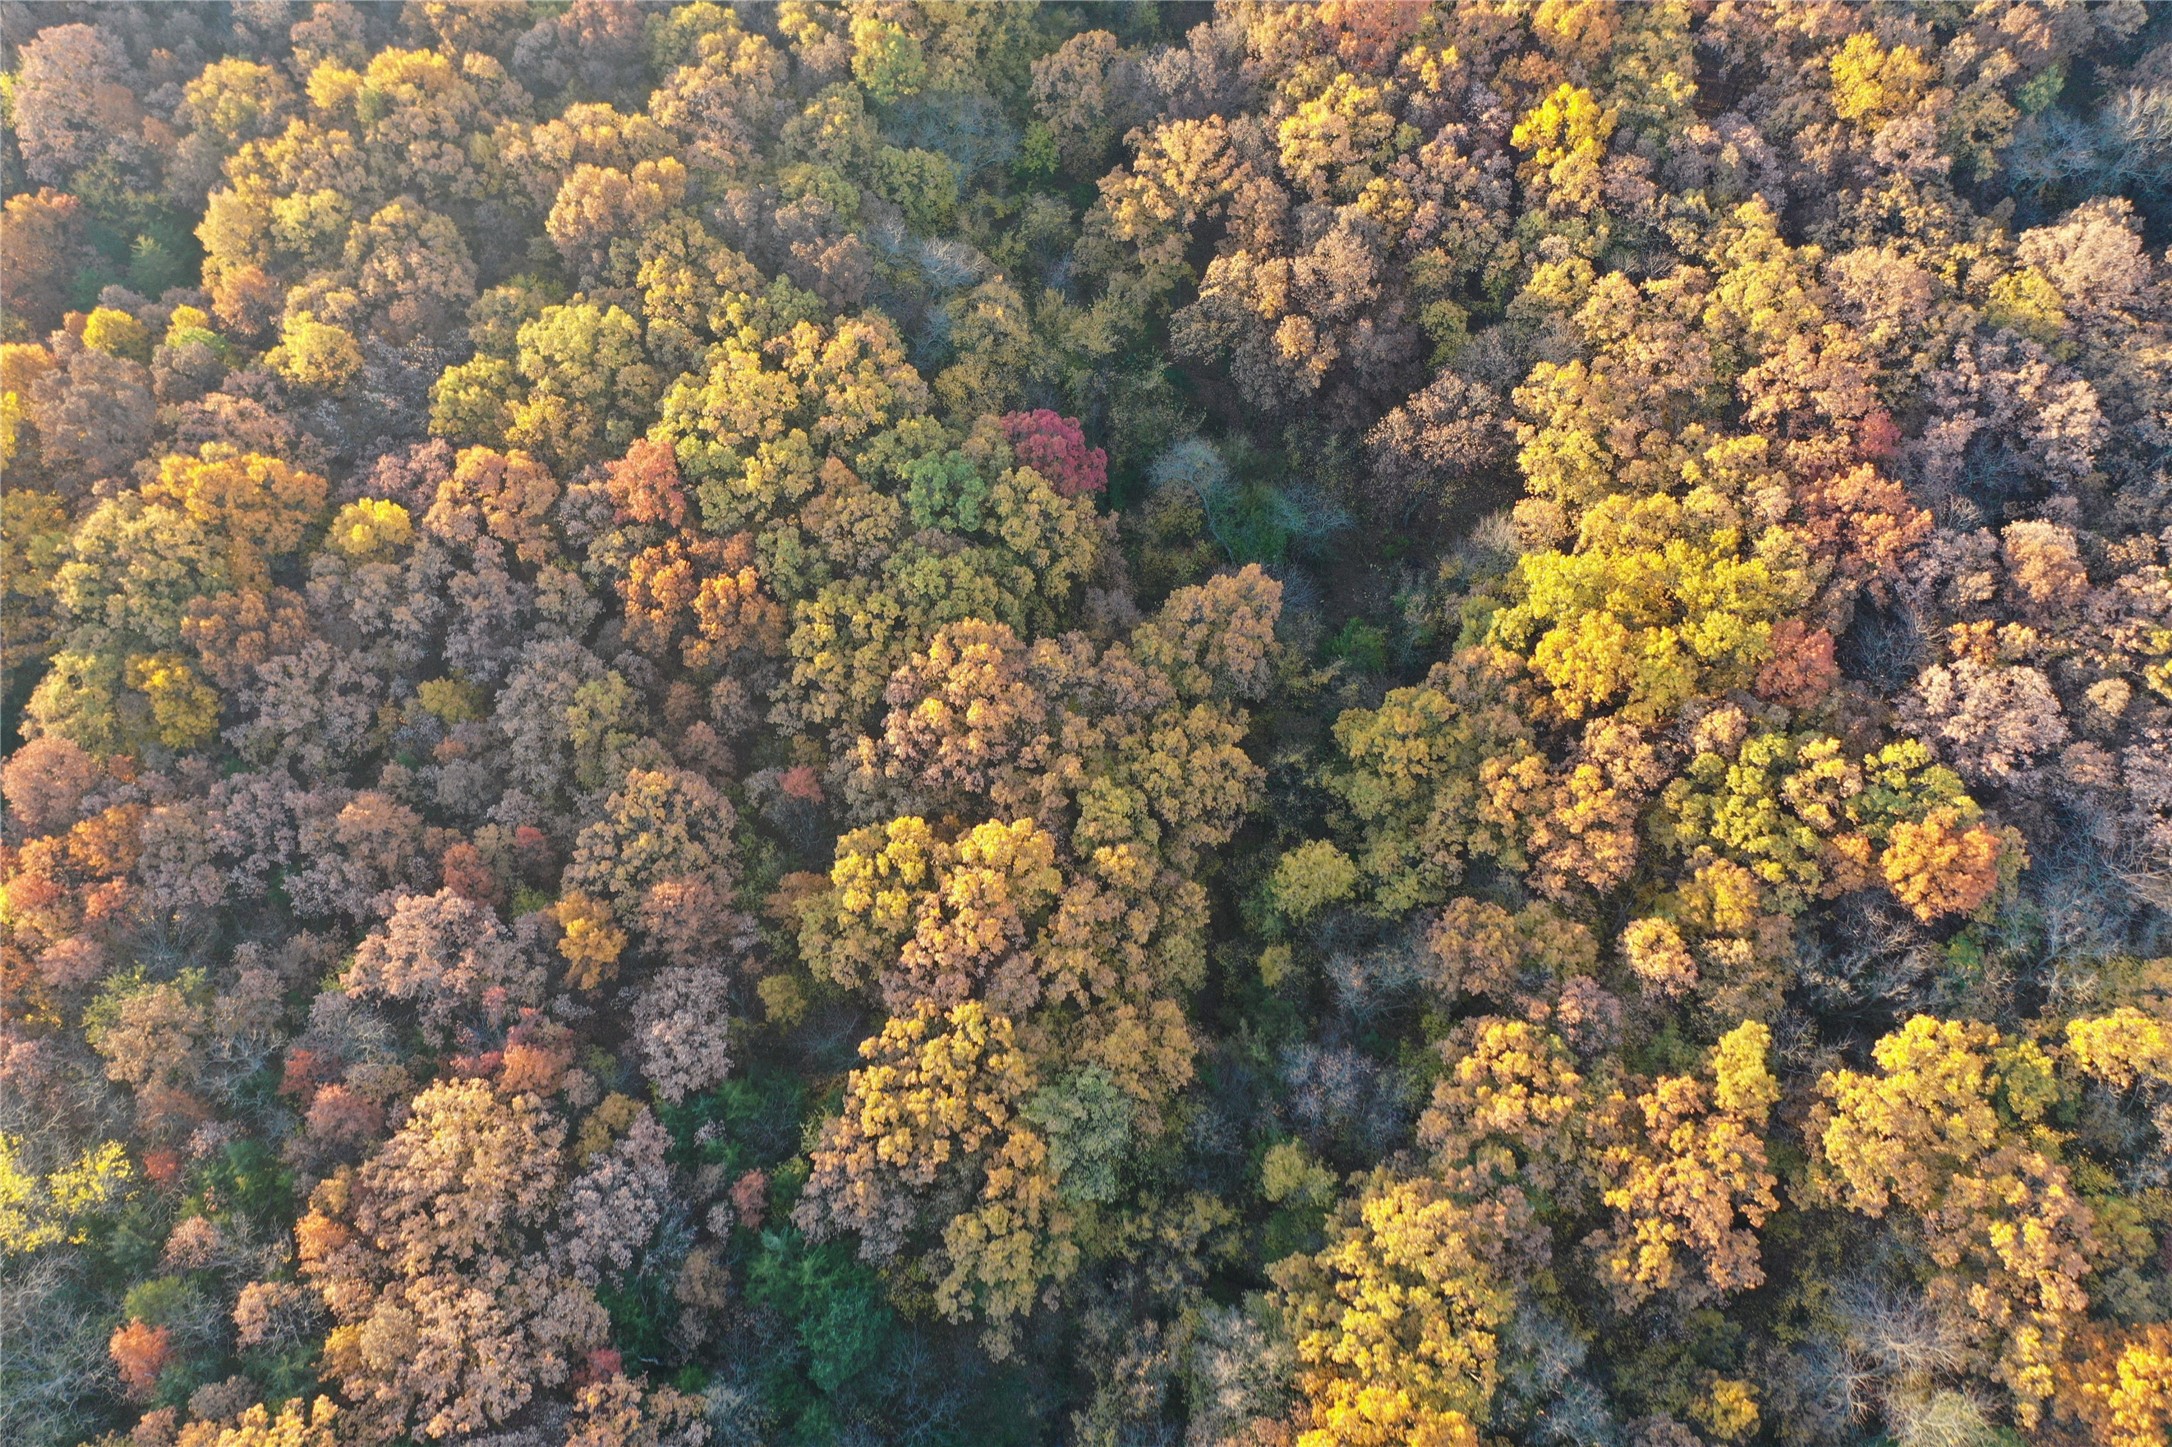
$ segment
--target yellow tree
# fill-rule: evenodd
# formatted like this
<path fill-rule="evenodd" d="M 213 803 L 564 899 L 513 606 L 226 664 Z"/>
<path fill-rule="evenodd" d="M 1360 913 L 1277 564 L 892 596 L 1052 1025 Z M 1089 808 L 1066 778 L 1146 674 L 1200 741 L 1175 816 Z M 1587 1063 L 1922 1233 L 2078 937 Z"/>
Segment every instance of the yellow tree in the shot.
<path fill-rule="evenodd" d="M 2132 1006 L 2122 1006 L 2105 1015 L 2070 1020 L 2066 1027 L 2067 1050 L 2074 1064 L 2087 1075 L 2123 1092 L 2141 1085 L 2172 1085 L 2172 1024 Z"/>
<path fill-rule="evenodd" d="M 1519 559 L 1513 603 L 1495 616 L 1491 638 L 1525 656 L 1551 689 L 1549 702 L 1571 720 L 1617 708 L 1633 722 L 1665 720 L 1691 698 L 1749 686 L 1769 652 L 1773 625 L 1803 608 L 1813 592 L 1801 543 L 1785 528 L 1761 527 L 1721 493 L 1701 486 L 1685 496 L 1609 497 L 1584 514 L 1575 552 L 1538 551 Z"/>
<path fill-rule="evenodd" d="M 325 479 L 270 456 L 213 445 L 206 446 L 197 457 L 169 456 L 161 460 L 155 477 L 142 491 L 148 501 L 178 508 L 226 546 L 228 574 L 237 587 L 268 588 L 270 561 L 299 549 L 308 529 L 322 514 L 328 493 Z"/>
<path fill-rule="evenodd" d="M 1003 1011 L 1022 1012 L 1038 1003 L 1040 986 L 1031 952 L 1046 912 L 1062 889 L 1054 839 L 1029 819 L 982 822 L 952 842 L 942 842 L 923 820 L 908 817 L 858 831 L 840 841 L 829 894 L 812 898 L 802 931 L 802 950 L 817 972 L 843 983 L 875 982 L 892 1009 L 903 1010 L 919 999 L 949 1005 L 979 994 Z"/>
<path fill-rule="evenodd" d="M 1625 1311 L 1659 1291 L 1674 1291 L 1687 1303 L 1759 1285 L 1763 1279 L 1757 1234 L 1779 1206 L 1761 1132 L 1779 1098 L 1779 1086 L 1767 1067 L 1770 1031 L 1755 1021 L 1742 1023 L 1722 1038 L 1710 1053 L 1707 1078 L 1664 1075 L 1631 1101 L 1617 1094 L 1610 1103 L 1605 1130 L 1613 1137 L 1599 1153 L 1604 1202 L 1614 1215 L 1612 1226 L 1594 1236 L 1602 1272 Z"/>
<path fill-rule="evenodd" d="M 931 1196 L 961 1195 L 963 1204 L 940 1228 L 940 1246 L 929 1245 L 938 1306 L 954 1321 L 980 1315 L 993 1348 L 1007 1353 L 1014 1318 L 1029 1309 L 1041 1284 L 1069 1275 L 1078 1257 L 1057 1197 L 1046 1141 L 1019 1113 L 1036 1084 L 1009 1020 L 970 1000 L 945 1011 L 927 1002 L 889 1020 L 879 1036 L 861 1045 L 863 1064 L 848 1080 L 843 1113 L 826 1124 L 794 1221 L 818 1240 L 848 1230 L 859 1236 L 861 1256 L 877 1262 L 894 1258 L 910 1244 L 919 1203 Z"/>
<path fill-rule="evenodd" d="M 1316 1255 L 1291 1257 L 1272 1270 L 1294 1338 L 1307 1417 L 1300 1447 L 1475 1447 L 1498 1380 L 1498 1333 L 1512 1310 L 1512 1299 L 1492 1262 L 1486 1224 L 1430 1177 L 1399 1179 L 1383 1169 L 1367 1181 L 1361 1194 L 1343 1205 L 1331 1223 L 1329 1244 Z"/>
<path fill-rule="evenodd" d="M 2096 1246 L 2094 1214 L 2035 1128 L 2059 1093 L 2049 1058 L 2027 1042 L 2008 1043 L 1989 1025 L 1918 1015 L 1876 1043 L 1876 1073 L 1837 1070 L 1820 1079 L 1821 1102 L 1812 1118 L 1815 1186 L 1822 1197 L 1871 1217 L 1906 1212 L 1936 1269 L 1929 1293 L 1963 1314 L 1992 1358 L 1989 1373 L 2013 1395 L 2017 1420 L 2033 1428 L 2053 1390 L 2066 1344 L 2089 1302 L 2081 1286 Z"/>
<path fill-rule="evenodd" d="M 1348 710 L 1335 724 L 1335 736 L 1347 765 L 1327 778 L 1360 831 L 1362 844 L 1355 857 L 1372 887 L 1375 906 L 1385 914 L 1444 899 L 1470 859 L 1490 859 L 1515 871 L 1524 868 L 1521 821 L 1546 777 L 1546 764 L 1520 707 L 1516 659 L 1498 650 L 1474 647 L 1435 667 L 1424 684 L 1390 691 L 1378 709 Z"/>
<path fill-rule="evenodd" d="M 1578 1186 L 1583 1178 L 1590 1101 L 1586 1083 L 1563 1041 L 1549 1030 L 1524 1020 L 1485 1017 L 1469 1022 L 1439 1047 L 1449 1069 L 1435 1085 L 1430 1104 L 1419 1120 L 1419 1141 L 1434 1151 L 1436 1163 L 1444 1170 L 1472 1168 L 1482 1177 L 1527 1184 L 1548 1195 Z"/>
<path fill-rule="evenodd" d="M 11 1255 L 35 1253 L 62 1244 L 83 1245 L 93 1219 L 122 1204 L 131 1194 L 135 1171 L 121 1143 L 111 1140 L 85 1150 L 71 1163 L 47 1173 L 39 1173 L 24 1160 L 24 1141 L 0 1132 L 0 1253 Z"/>
<path fill-rule="evenodd" d="M 336 1403 L 320 1395 L 306 1405 L 299 1396 L 283 1403 L 275 1415 L 260 1403 L 249 1406 L 228 1424 L 219 1425 L 203 1447 L 332 1447 L 338 1440 L 336 1422 L 340 1415 Z"/>
<path fill-rule="evenodd" d="M 2083 1424 L 2098 1447 L 2152 1447 L 2172 1439 L 2172 1326 L 2155 1322 L 2119 1333 L 2092 1326 L 2080 1335 L 2080 1362 L 2061 1374 L 2060 1405 Z"/>

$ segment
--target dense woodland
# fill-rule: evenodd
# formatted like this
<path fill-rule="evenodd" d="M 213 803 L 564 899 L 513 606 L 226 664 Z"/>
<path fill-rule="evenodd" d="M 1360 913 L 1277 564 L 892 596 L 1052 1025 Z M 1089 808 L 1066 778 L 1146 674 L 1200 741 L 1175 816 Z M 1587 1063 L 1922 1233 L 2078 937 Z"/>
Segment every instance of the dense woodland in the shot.
<path fill-rule="evenodd" d="M 1558 0 L 1184 4 L 10 3 L 0 6 L 0 440 L 6 739 L 0 928 L 0 1438 L 27 1447 L 721 1447 L 831 1443 L 1236 1447 L 2163 1446 L 2172 1399 L 2172 5 Z"/>

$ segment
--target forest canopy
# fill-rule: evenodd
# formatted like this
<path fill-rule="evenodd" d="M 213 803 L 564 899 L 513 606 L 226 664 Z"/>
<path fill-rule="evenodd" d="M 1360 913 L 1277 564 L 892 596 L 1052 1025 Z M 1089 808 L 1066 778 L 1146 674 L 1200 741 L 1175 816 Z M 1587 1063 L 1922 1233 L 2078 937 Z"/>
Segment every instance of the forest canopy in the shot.
<path fill-rule="evenodd" d="M 0 1439 L 30 1447 L 1027 1447 L 2163 1447 L 2172 1426 L 2172 11 L 2133 0 L 1219 0 L 1213 4 L 552 0 L 0 4 Z"/>

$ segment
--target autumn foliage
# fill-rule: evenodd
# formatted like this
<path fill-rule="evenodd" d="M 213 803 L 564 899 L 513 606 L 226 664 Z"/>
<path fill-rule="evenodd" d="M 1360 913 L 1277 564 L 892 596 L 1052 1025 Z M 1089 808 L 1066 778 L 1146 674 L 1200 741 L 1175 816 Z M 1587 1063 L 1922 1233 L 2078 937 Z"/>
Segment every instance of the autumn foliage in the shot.
<path fill-rule="evenodd" d="M 883 0 L 0 4 L 0 1440 L 32 1447 L 715 1447 L 844 1443 L 1424 1447 L 2157 1447 L 2172 1425 L 2172 7 L 2115 1 L 1356 0 L 1100 5 Z"/>

